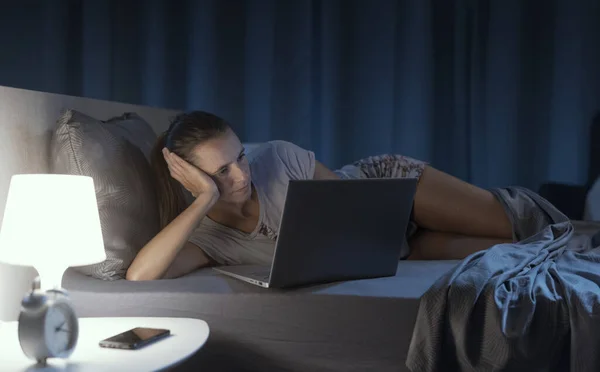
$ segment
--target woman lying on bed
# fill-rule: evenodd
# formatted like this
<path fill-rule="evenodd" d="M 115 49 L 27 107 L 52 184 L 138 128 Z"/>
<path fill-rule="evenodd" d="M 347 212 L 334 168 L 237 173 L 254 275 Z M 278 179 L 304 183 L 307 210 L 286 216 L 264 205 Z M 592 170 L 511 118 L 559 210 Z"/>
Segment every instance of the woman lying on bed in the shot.
<path fill-rule="evenodd" d="M 410 252 L 408 259 L 458 259 L 496 244 L 512 241 L 512 228 L 502 206 L 491 193 L 435 169 L 421 161 L 399 155 L 384 155 L 367 158 L 332 172 L 314 158 L 314 153 L 284 141 L 274 141 L 263 144 L 247 157 L 241 142 L 223 119 L 208 113 L 195 111 L 177 116 L 167 131 L 159 137 L 152 155 L 152 165 L 155 172 L 162 230 L 142 248 L 130 266 L 126 276 L 130 280 L 147 280 L 178 277 L 205 266 L 240 264 L 270 264 L 277 236 L 287 183 L 291 179 L 330 179 L 355 177 L 415 177 L 419 179 L 415 196 L 411 224 L 419 229 L 408 229 Z M 193 201 L 185 197 L 183 187 L 193 195 Z"/>

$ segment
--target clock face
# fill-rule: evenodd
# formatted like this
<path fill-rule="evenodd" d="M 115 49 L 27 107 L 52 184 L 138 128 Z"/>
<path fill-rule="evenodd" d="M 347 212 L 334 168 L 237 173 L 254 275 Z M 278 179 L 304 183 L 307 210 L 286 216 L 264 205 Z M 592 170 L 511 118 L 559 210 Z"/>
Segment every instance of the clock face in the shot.
<path fill-rule="evenodd" d="M 76 336 L 72 317 L 68 308 L 57 304 L 57 305 L 50 307 L 46 313 L 44 329 L 44 332 L 46 344 L 49 350 L 53 355 L 58 356 L 71 350 Z"/>

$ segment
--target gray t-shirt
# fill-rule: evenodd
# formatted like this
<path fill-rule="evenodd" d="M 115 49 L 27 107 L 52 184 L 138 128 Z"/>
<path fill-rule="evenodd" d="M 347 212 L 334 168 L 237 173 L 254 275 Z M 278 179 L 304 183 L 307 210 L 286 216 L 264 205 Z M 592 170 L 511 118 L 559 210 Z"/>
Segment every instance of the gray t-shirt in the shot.
<path fill-rule="evenodd" d="M 252 182 L 256 190 L 260 207 L 259 220 L 256 228 L 249 234 L 220 224 L 207 217 L 203 218 L 188 240 L 199 246 L 205 253 L 219 264 L 224 265 L 253 264 L 269 265 L 272 261 L 289 179 L 313 179 L 315 167 L 315 158 L 314 153 L 289 142 L 277 140 L 265 143 L 247 155 L 251 172 Z"/>

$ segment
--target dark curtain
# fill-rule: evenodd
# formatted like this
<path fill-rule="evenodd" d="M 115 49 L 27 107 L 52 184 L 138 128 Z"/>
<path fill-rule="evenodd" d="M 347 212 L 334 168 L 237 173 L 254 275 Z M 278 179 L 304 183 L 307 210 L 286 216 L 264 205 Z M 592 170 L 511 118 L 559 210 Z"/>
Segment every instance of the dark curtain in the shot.
<path fill-rule="evenodd" d="M 244 142 L 286 139 L 315 151 L 321 161 L 333 168 L 365 156 L 383 153 L 399 153 L 426 160 L 441 169 L 483 187 L 520 185 L 535 189 L 544 181 L 584 183 L 588 161 L 588 127 L 594 113 L 600 106 L 600 2 L 593 0 L 524 1 L 520 0 L 415 0 L 409 1 L 373 0 L 222 0 L 188 1 L 29 0 L 3 5 L 0 10 L 0 84 L 9 86 L 178 109 L 200 109 L 214 112 L 230 121 Z"/>

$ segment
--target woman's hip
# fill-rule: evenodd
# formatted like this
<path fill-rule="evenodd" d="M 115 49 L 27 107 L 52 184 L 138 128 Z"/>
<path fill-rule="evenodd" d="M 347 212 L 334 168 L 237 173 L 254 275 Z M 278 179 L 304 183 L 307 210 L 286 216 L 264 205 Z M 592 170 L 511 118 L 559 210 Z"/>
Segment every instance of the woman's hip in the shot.
<path fill-rule="evenodd" d="M 426 162 L 403 155 L 391 154 L 384 154 L 364 158 L 342 167 L 334 172 L 342 178 L 415 178 L 419 179 L 427 165 Z"/>

